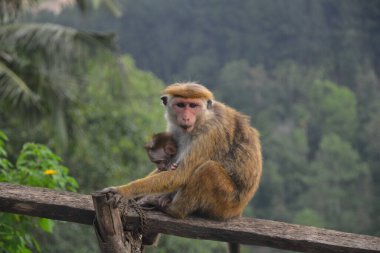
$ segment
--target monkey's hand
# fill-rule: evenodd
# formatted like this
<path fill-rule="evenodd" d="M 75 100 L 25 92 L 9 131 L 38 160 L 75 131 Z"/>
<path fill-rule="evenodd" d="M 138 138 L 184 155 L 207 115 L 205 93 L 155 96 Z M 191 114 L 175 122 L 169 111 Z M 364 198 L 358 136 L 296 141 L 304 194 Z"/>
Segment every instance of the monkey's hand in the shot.
<path fill-rule="evenodd" d="M 118 191 L 116 187 L 107 187 L 97 193 L 106 195 L 107 200 L 106 202 L 114 208 L 118 208 L 117 207 L 120 202 L 122 198 L 122 196 Z"/>
<path fill-rule="evenodd" d="M 141 206 L 146 209 L 155 209 L 158 205 L 158 197 L 156 196 L 151 196 L 147 195 L 149 196 L 145 196 L 137 200 L 137 203 Z"/>
<path fill-rule="evenodd" d="M 171 203 L 172 199 L 171 194 L 165 194 L 163 195 L 158 196 L 154 195 L 150 196 L 150 195 L 140 198 L 137 202 L 139 205 L 146 209 L 155 209 L 162 210 L 164 209 Z"/>
<path fill-rule="evenodd" d="M 158 199 L 158 207 L 161 209 L 165 209 L 171 202 L 172 201 L 171 194 L 165 194 L 161 196 Z"/>
<path fill-rule="evenodd" d="M 172 170 L 176 170 L 178 166 L 178 164 L 176 163 L 173 163 L 169 164 L 169 169 Z"/>

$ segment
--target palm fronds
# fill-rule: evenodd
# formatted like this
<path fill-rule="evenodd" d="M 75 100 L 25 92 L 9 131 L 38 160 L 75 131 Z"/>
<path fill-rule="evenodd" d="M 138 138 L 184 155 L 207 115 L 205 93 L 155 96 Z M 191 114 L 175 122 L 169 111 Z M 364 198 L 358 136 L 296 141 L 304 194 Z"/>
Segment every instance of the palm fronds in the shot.
<path fill-rule="evenodd" d="M 25 8 L 27 4 L 29 4 L 39 1 L 37 0 L 31 0 L 27 1 L 23 0 L 0 0 L 0 24 L 5 23 L 13 22 L 18 16 L 21 11 Z"/>
<path fill-rule="evenodd" d="M 15 21 L 20 14 L 24 11 L 30 10 L 32 6 L 38 6 L 38 4 L 43 2 L 43 0 L 0 0 L 0 24 L 11 23 Z M 120 17 L 122 13 L 121 13 L 120 9 L 116 5 L 115 0 L 75 0 L 76 4 L 79 9 L 83 12 L 89 10 L 91 6 L 97 8 L 100 4 L 104 4 L 111 13 L 117 17 Z M 55 0 L 50 0 L 53 1 Z"/>
<path fill-rule="evenodd" d="M 39 99 L 40 101 L 40 96 L 33 92 L 28 86 L 20 77 L 4 64 L 4 62 L 0 61 L 0 97 L 9 101 L 12 105 L 12 107 L 17 107 L 19 102 L 21 102 L 27 105 L 33 105 L 37 106 Z"/>
<path fill-rule="evenodd" d="M 108 35 L 82 32 L 69 28 L 53 24 L 12 24 L 0 26 L 0 99 L 7 100 L 11 102 L 10 104 L 15 106 L 20 104 L 35 105 L 39 98 L 41 92 L 55 93 L 55 96 L 63 96 L 70 99 L 70 92 L 72 88 L 70 84 L 76 71 L 79 66 L 100 51 L 104 51 L 111 52 L 114 48 L 114 36 Z"/>
<path fill-rule="evenodd" d="M 55 24 L 44 24 L 29 23 L 25 24 L 14 24 L 4 25 L 0 27 L 0 49 L 3 48 L 21 49 L 25 52 L 30 52 L 36 50 L 55 58 L 65 58 L 77 55 L 82 56 L 92 49 L 99 49 L 99 47 L 110 49 L 114 49 L 114 36 L 110 34 L 89 33 L 78 31 L 74 29 Z"/>
<path fill-rule="evenodd" d="M 67 145 L 68 138 L 67 107 L 75 100 L 79 93 L 85 77 L 84 66 L 95 63 L 95 56 L 102 54 L 111 54 L 115 49 L 115 38 L 113 34 L 104 34 L 83 32 L 63 26 L 52 24 L 42 24 L 28 23 L 24 24 L 14 23 L 18 15 L 32 5 L 44 2 L 40 0 L 0 0 L 0 115 L 11 117 L 15 113 L 23 115 L 25 119 L 39 119 L 43 117 L 50 120 L 54 130 L 53 136 L 57 141 L 57 146 L 64 150 Z M 111 2 L 114 0 L 76 0 L 79 7 L 84 10 L 88 7 L 87 3 Z"/>
<path fill-rule="evenodd" d="M 118 8 L 115 0 L 76 0 L 77 5 L 78 7 L 81 11 L 85 11 L 88 10 L 91 4 L 94 8 L 98 8 L 101 4 L 104 4 L 107 8 L 114 16 L 119 17 L 122 15 L 120 8 Z"/>

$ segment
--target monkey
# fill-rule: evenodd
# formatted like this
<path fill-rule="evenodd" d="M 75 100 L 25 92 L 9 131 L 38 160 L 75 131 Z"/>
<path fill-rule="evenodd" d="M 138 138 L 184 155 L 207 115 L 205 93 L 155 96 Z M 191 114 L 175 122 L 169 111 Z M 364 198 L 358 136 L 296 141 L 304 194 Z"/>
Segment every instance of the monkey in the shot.
<path fill-rule="evenodd" d="M 165 109 L 165 116 L 167 123 L 167 131 L 172 134 L 178 145 L 175 162 L 178 166 L 176 170 L 171 170 L 152 173 L 146 177 L 131 182 L 125 185 L 105 188 L 100 192 L 107 194 L 110 204 L 117 205 L 121 197 L 129 199 L 150 194 L 176 192 L 174 198 L 163 211 L 174 218 L 184 218 L 191 214 L 196 213 L 215 220 L 226 220 L 241 216 L 245 207 L 253 197 L 258 188 L 262 172 L 262 156 L 259 132 L 251 126 L 249 117 L 222 103 L 215 100 L 212 92 L 204 86 L 196 83 L 188 83 L 177 83 L 167 86 L 163 91 L 161 99 Z M 235 243 L 230 243 L 230 251 L 239 252 L 239 245 Z"/>
<path fill-rule="evenodd" d="M 145 146 L 148 156 L 152 163 L 156 163 L 156 168 L 160 171 L 171 169 L 175 169 L 176 164 L 172 163 L 172 159 L 173 159 L 177 152 L 177 145 L 175 140 L 172 135 L 168 132 L 164 132 L 160 133 L 154 134 L 150 142 Z"/>
<path fill-rule="evenodd" d="M 153 135 L 149 143 L 144 146 L 145 149 L 151 162 L 155 164 L 157 172 L 160 171 L 166 171 L 170 169 L 172 170 L 176 169 L 177 165 L 173 163 L 173 159 L 177 152 L 177 144 L 170 132 L 161 132 Z M 170 194 L 152 195 L 148 195 L 137 199 L 137 203 L 144 209 L 154 209 L 163 210 L 171 201 L 175 193 L 168 193 Z M 143 239 L 143 245 L 157 245 L 160 237 L 159 234 L 152 233 L 154 234 L 144 234 Z"/>
<path fill-rule="evenodd" d="M 172 170 L 176 169 L 177 165 L 173 163 L 173 159 L 176 154 L 177 150 L 177 146 L 176 142 L 173 137 L 169 132 L 162 132 L 160 133 L 154 134 L 150 142 L 145 145 L 145 149 L 151 162 L 155 164 L 158 171 L 166 171 L 170 169 Z M 145 208 L 149 208 L 153 209 L 158 208 L 159 210 L 165 208 L 171 201 L 174 194 L 170 192 L 169 194 L 157 195 L 149 195 L 138 199 L 137 203 Z"/>

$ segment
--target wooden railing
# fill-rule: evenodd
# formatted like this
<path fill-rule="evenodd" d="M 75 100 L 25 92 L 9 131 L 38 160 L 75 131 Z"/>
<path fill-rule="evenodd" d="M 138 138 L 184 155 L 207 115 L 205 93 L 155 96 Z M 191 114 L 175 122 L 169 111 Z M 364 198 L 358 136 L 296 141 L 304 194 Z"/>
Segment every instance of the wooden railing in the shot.
<path fill-rule="evenodd" d="M 223 222 L 193 217 L 181 220 L 172 218 L 160 212 L 146 211 L 145 215 L 150 233 L 161 233 L 191 238 L 222 241 L 251 245 L 256 245 L 302 252 L 380 252 L 380 238 L 378 237 L 348 233 L 274 221 L 242 217 Z M 74 193 L 58 191 L 48 189 L 0 183 L 0 211 L 47 218 L 89 225 L 93 225 L 96 214 L 91 196 Z M 136 212 L 131 211 L 126 222 L 128 226 L 139 226 L 139 216 Z"/>

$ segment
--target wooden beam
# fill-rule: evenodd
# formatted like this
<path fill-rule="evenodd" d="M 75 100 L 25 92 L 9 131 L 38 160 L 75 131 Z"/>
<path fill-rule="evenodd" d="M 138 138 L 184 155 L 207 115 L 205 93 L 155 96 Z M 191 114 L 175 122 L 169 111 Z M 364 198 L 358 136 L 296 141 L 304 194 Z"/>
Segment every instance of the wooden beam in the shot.
<path fill-rule="evenodd" d="M 167 234 L 197 239 L 201 239 L 240 243 L 241 244 L 263 246 L 301 252 L 328 253 L 380 252 L 380 238 L 371 236 L 348 233 L 312 227 L 267 220 L 248 218 L 246 217 L 236 218 L 226 222 L 216 221 L 192 217 L 182 220 L 177 220 L 157 212 L 149 212 L 147 216 L 148 230 L 152 232 Z M 127 226 L 136 226 L 139 221 L 138 215 L 132 212 L 127 221 Z"/>
<path fill-rule="evenodd" d="M 235 242 L 243 244 L 257 245 L 303 252 L 339 253 L 370 252 L 380 252 L 380 237 L 354 234 L 291 224 L 280 222 L 242 217 L 225 222 L 215 221 L 193 217 L 182 220 L 175 219 L 159 212 L 148 211 L 146 215 L 149 232 L 155 232 L 191 238 Z M 92 225 L 95 215 L 94 208 L 91 200 L 91 196 L 57 191 L 46 189 L 0 183 L 0 211 L 16 213 Z M 126 225 L 133 226 L 138 224 L 139 216 L 131 210 Z"/>
<path fill-rule="evenodd" d="M 95 217 L 95 214 L 92 199 L 90 195 L 84 195 L 76 193 L 59 191 L 43 188 L 15 185 L 4 183 L 0 183 L 0 211 L 27 215 L 32 216 L 43 217 L 51 219 L 78 223 L 92 225 Z"/>

